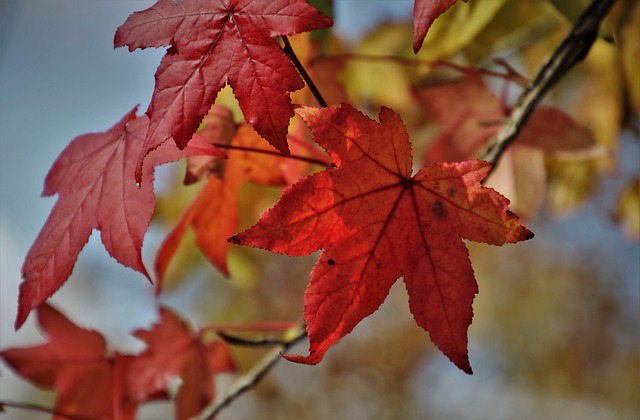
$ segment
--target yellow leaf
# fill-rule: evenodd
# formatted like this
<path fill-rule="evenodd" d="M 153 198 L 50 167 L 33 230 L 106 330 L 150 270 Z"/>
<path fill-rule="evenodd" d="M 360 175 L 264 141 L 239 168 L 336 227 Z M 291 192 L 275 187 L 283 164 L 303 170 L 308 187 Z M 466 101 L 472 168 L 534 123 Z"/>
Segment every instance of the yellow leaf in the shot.
<path fill-rule="evenodd" d="M 494 17 L 509 0 L 476 1 L 467 3 L 462 3 L 450 8 L 443 14 L 438 17 L 430 28 L 423 45 L 417 57 L 424 60 L 433 60 L 447 58 L 453 55 L 472 42 L 477 35 L 491 22 Z"/>
<path fill-rule="evenodd" d="M 616 218 L 619 223 L 623 225 L 625 233 L 629 239 L 636 241 L 640 239 L 640 179 L 635 179 L 628 183 L 626 187 L 622 191 L 618 199 L 618 208 Z"/>

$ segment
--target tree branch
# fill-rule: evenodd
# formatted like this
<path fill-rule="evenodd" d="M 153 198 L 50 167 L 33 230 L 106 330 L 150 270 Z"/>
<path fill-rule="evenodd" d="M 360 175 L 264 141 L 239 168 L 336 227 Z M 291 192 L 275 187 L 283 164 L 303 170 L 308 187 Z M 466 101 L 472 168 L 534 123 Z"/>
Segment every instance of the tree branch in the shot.
<path fill-rule="evenodd" d="M 222 397 L 214 401 L 202 410 L 194 419 L 199 420 L 208 420 L 213 418 L 223 409 L 244 393 L 253 388 L 282 358 L 282 354 L 286 352 L 292 347 L 307 336 L 306 328 L 303 321 L 300 321 L 284 335 L 286 342 L 274 348 L 246 373 L 238 378 L 229 388 Z"/>
<path fill-rule="evenodd" d="M 583 13 L 574 24 L 570 32 L 539 71 L 531 84 L 520 96 L 510 116 L 506 119 L 498 133 L 488 143 L 484 151 L 480 154 L 479 159 L 488 161 L 495 166 L 503 152 L 515 139 L 520 132 L 539 103 L 546 94 L 574 65 L 585 58 L 597 37 L 600 24 L 606 16 L 616 0 L 593 0 L 590 5 Z"/>

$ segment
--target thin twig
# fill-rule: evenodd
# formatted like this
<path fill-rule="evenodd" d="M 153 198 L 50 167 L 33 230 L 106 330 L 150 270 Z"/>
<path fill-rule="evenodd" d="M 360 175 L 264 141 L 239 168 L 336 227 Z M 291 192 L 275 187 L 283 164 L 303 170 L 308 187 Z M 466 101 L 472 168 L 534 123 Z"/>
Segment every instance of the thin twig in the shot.
<path fill-rule="evenodd" d="M 210 143 L 214 146 L 223 149 L 246 151 L 254 153 L 273 155 L 285 159 L 290 159 L 302 161 L 323 166 L 329 168 L 334 166 L 333 164 L 316 158 L 290 154 L 288 155 L 284 155 L 277 151 L 259 149 L 248 147 L 218 143 Z"/>
<path fill-rule="evenodd" d="M 294 64 L 297 69 L 310 89 L 316 99 L 318 103 L 321 107 L 326 107 L 328 106 L 326 102 L 320 93 L 313 81 L 300 61 L 296 55 L 287 37 L 282 35 L 282 39 L 284 43 L 284 47 L 283 50 L 284 52 Z"/>
<path fill-rule="evenodd" d="M 520 96 L 510 115 L 505 121 L 498 133 L 488 143 L 484 151 L 480 154 L 479 159 L 488 161 L 495 166 L 503 152 L 516 138 L 541 100 L 552 87 L 577 63 L 585 58 L 597 37 L 600 23 L 606 16 L 616 0 L 594 0 L 575 23 L 572 29 L 542 67 L 531 84 Z"/>
<path fill-rule="evenodd" d="M 54 416 L 77 420 L 90 420 L 90 417 L 83 417 L 76 415 L 70 415 L 52 408 L 35 404 L 9 401 L 0 401 L 0 407 L 7 408 L 11 408 L 34 411 L 40 412 L 48 414 L 53 414 Z"/>
<path fill-rule="evenodd" d="M 225 332 L 219 331 L 218 334 L 224 341 L 231 345 L 243 346 L 252 347 L 262 347 L 278 345 L 282 346 L 288 344 L 288 341 L 282 339 L 260 338 L 257 339 L 253 338 L 244 338 L 229 334 Z"/>
<path fill-rule="evenodd" d="M 451 69 L 465 74 L 470 73 L 478 73 L 487 76 L 510 80 L 514 79 L 518 84 L 521 80 L 510 73 L 503 73 L 484 68 L 477 68 L 469 67 L 446 61 L 440 60 L 428 60 L 387 55 L 362 54 L 356 53 L 342 53 L 319 56 L 315 58 L 311 61 L 311 65 L 315 65 L 317 62 L 328 61 L 337 61 L 344 60 L 378 62 L 394 62 L 398 64 L 409 66 L 423 66 L 442 67 Z"/>
<path fill-rule="evenodd" d="M 303 321 L 300 321 L 285 335 L 290 336 L 285 343 L 281 344 L 274 348 L 246 373 L 238 378 L 229 388 L 223 396 L 210 404 L 201 411 L 194 419 L 197 420 L 208 420 L 213 418 L 224 408 L 247 391 L 253 388 L 282 358 L 282 354 L 286 352 L 292 347 L 307 336 L 305 325 Z"/>

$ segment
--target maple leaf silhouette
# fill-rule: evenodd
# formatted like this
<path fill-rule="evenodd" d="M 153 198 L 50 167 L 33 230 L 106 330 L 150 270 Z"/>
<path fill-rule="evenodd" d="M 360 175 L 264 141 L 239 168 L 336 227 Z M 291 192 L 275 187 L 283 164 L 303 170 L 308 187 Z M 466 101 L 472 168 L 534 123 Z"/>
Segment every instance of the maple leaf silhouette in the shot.
<path fill-rule="evenodd" d="M 215 391 L 213 379 L 215 373 L 235 371 L 235 367 L 226 344 L 221 341 L 204 342 L 200 332 L 193 332 L 183 320 L 166 308 L 161 308 L 159 320 L 150 331 L 142 330 L 136 331 L 134 335 L 144 341 L 149 346 L 144 352 L 133 358 L 128 368 L 127 385 L 128 394 L 138 401 L 144 401 L 155 395 L 166 391 L 178 377 L 183 381 L 176 396 L 175 414 L 177 419 L 191 418 L 204 408 L 214 397 Z"/>
<path fill-rule="evenodd" d="M 101 231 L 101 240 L 109 254 L 123 265 L 148 276 L 141 257 L 141 249 L 144 237 L 154 212 L 155 200 L 153 189 L 153 174 L 155 166 L 175 160 L 188 155 L 224 155 L 213 146 L 205 141 L 196 141 L 181 152 L 174 144 L 168 143 L 157 149 L 150 157 L 140 184 L 136 185 L 132 175 L 150 122 L 146 116 L 136 117 L 136 107 L 106 132 L 85 134 L 75 138 L 64 150 L 52 166 L 45 180 L 43 195 L 48 196 L 58 193 L 59 198 L 39 234 L 27 254 L 22 269 L 23 281 L 20 287 L 19 306 L 15 326 L 17 330 L 24 322 L 30 311 L 56 292 L 70 275 L 80 252 L 88 240 L 93 229 Z"/>
<path fill-rule="evenodd" d="M 413 24 L 414 28 L 413 43 L 413 49 L 416 54 L 419 51 L 423 43 L 425 37 L 429 29 L 437 17 L 439 16 L 452 6 L 458 0 L 414 0 L 413 17 Z M 467 0 L 462 0 L 466 2 Z"/>
<path fill-rule="evenodd" d="M 293 34 L 331 26 L 333 22 L 303 0 L 275 0 L 263 1 L 241 0 L 218 1 L 204 0 L 160 0 L 149 9 L 132 14 L 116 32 L 114 43 L 116 47 L 127 45 L 130 51 L 138 48 L 170 46 L 156 73 L 156 83 L 152 99 L 147 112 L 151 121 L 142 156 L 170 137 L 182 148 L 187 143 L 212 104 L 218 91 L 227 83 L 232 87 L 247 122 L 254 126 L 257 132 L 283 153 L 288 153 L 286 136 L 289 120 L 294 114 L 289 92 L 303 88 L 304 82 L 274 39 L 276 36 Z M 136 171 L 136 178 L 140 176 L 140 163 Z"/>
<path fill-rule="evenodd" d="M 27 348 L 8 349 L 0 352 L 0 356 L 22 376 L 39 386 L 57 391 L 54 408 L 55 418 L 116 419 L 133 419 L 138 405 L 125 394 L 124 384 L 121 380 L 128 368 L 129 358 L 107 353 L 106 341 L 100 333 L 80 328 L 51 306 L 45 303 L 37 308 L 38 322 L 48 340 L 45 344 Z"/>
<path fill-rule="evenodd" d="M 467 330 L 472 320 L 472 304 L 477 288 L 467 250 L 462 238 L 496 245 L 528 239 L 534 236 L 507 208 L 508 200 L 495 191 L 479 185 L 490 169 L 490 164 L 481 160 L 428 165 L 412 176 L 411 148 L 405 128 L 399 116 L 388 108 L 382 108 L 378 124 L 348 105 L 335 108 L 301 108 L 296 111 L 310 127 L 315 139 L 330 155 L 337 168 L 329 169 L 305 178 L 285 191 L 276 205 L 264 214 L 253 227 L 229 239 L 234 243 L 254 246 L 290 255 L 305 255 L 320 249 L 324 249 L 311 274 L 311 280 L 304 298 L 304 315 L 310 340 L 310 356 L 286 355 L 289 360 L 310 364 L 318 363 L 329 348 L 381 305 L 395 281 L 402 276 L 408 291 L 410 309 L 417 323 L 426 330 L 437 347 L 464 372 L 471 373 L 467 349 Z"/>

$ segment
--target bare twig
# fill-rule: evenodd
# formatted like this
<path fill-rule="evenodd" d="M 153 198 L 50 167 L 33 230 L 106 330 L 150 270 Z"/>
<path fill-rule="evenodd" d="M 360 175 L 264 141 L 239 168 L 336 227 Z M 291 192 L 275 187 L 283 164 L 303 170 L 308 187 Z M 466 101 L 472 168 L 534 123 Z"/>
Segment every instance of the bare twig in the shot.
<path fill-rule="evenodd" d="M 0 408 L 11 408 L 34 411 L 40 412 L 48 414 L 52 414 L 56 417 L 62 418 L 62 417 L 70 419 L 79 420 L 91 420 L 87 417 L 83 417 L 76 415 L 70 415 L 52 408 L 35 404 L 18 402 L 8 401 L 0 401 Z M 0 412 L 4 412 L 1 409 Z"/>
<path fill-rule="evenodd" d="M 507 146 L 511 144 L 522 129 L 538 104 L 548 91 L 577 63 L 585 58 L 597 36 L 600 24 L 606 16 L 616 0 L 593 0 L 590 5 L 577 20 L 570 32 L 556 49 L 548 60 L 542 67 L 531 84 L 520 96 L 510 116 L 506 119 L 499 132 L 489 142 L 485 150 L 480 154 L 479 159 L 486 160 L 495 166 Z"/>
<path fill-rule="evenodd" d="M 285 334 L 286 341 L 274 348 L 246 373 L 238 378 L 229 388 L 223 396 L 210 404 L 193 419 L 200 420 L 211 419 L 217 415 L 221 410 L 247 391 L 253 388 L 282 358 L 282 354 L 286 352 L 292 347 L 307 336 L 305 325 L 303 321 L 299 321 L 296 325 Z"/>

